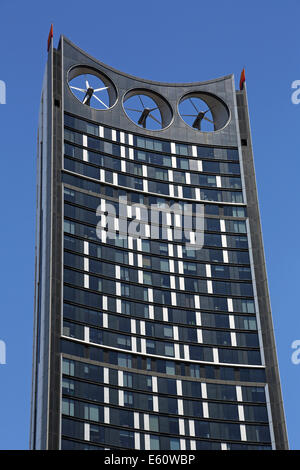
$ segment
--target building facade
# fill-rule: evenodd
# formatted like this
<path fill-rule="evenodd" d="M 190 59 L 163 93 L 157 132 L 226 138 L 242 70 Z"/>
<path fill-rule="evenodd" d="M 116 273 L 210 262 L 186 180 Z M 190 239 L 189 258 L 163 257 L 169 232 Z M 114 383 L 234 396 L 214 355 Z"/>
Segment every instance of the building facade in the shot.
<path fill-rule="evenodd" d="M 38 140 L 36 268 L 31 429 L 31 449 L 42 449 L 251 450 L 288 448 L 264 258 L 249 124 L 246 87 L 236 92 L 233 75 L 198 83 L 160 83 L 129 76 L 97 61 L 62 36 L 58 48 L 50 44 L 41 100 Z"/>

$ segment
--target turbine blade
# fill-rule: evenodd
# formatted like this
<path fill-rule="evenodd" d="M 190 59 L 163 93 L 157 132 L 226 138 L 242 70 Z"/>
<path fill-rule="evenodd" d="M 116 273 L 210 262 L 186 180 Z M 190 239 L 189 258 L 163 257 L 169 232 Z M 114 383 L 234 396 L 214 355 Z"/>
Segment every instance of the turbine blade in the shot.
<path fill-rule="evenodd" d="M 199 113 L 199 111 L 193 102 L 191 98 L 189 98 L 189 100 L 196 111 L 198 115 Z"/>
<path fill-rule="evenodd" d="M 140 95 L 138 95 L 138 97 L 144 109 L 146 108 L 144 104 Z"/>
<path fill-rule="evenodd" d="M 204 113 L 205 114 L 209 111 L 210 111 L 216 107 L 218 105 L 215 105 L 207 109 Z"/>
<path fill-rule="evenodd" d="M 148 114 L 148 116 L 158 123 L 161 127 L 162 125 L 162 123 L 160 121 L 150 114 Z"/>
<path fill-rule="evenodd" d="M 141 113 L 144 111 L 140 110 L 131 108 L 125 107 L 126 110 L 137 112 Z"/>
<path fill-rule="evenodd" d="M 98 92 L 109 88 L 110 87 L 101 87 L 103 88 L 94 89 L 94 92 Z"/>
<path fill-rule="evenodd" d="M 70 88 L 83 92 L 86 92 L 86 90 L 76 87 L 70 85 Z"/>
<path fill-rule="evenodd" d="M 96 99 L 107 109 L 109 108 L 107 105 L 94 94 L 91 96 L 94 97 Z"/>
<path fill-rule="evenodd" d="M 204 116 L 203 119 L 213 124 L 215 123 L 213 121 L 209 119 Z"/>

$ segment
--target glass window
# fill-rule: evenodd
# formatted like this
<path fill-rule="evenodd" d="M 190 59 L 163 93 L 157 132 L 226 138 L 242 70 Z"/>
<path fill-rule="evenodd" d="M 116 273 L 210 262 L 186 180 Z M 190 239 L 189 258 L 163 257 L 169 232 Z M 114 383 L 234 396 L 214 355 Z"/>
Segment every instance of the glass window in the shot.
<path fill-rule="evenodd" d="M 162 274 L 162 272 L 159 276 L 160 283 L 158 284 L 162 287 L 170 287 L 170 276 L 166 274 Z"/>
<path fill-rule="evenodd" d="M 242 312 L 249 313 L 255 313 L 255 310 L 254 301 L 248 300 L 250 301 L 242 300 Z"/>
<path fill-rule="evenodd" d="M 220 163 L 216 162 L 207 161 L 203 161 L 202 163 L 203 171 L 205 172 L 220 173 Z"/>
<path fill-rule="evenodd" d="M 198 146 L 197 149 L 197 155 L 201 157 L 207 158 L 214 157 L 214 148 L 210 147 L 202 147 Z"/>
<path fill-rule="evenodd" d="M 120 445 L 125 447 L 132 448 L 134 447 L 134 433 L 127 431 L 120 431 L 120 435 L 119 433 L 120 439 Z"/>
<path fill-rule="evenodd" d="M 164 255 L 168 255 L 168 244 L 164 243 L 159 243 L 159 250 L 160 254 Z"/>
<path fill-rule="evenodd" d="M 147 390 L 152 391 L 152 377 L 147 376 L 146 379 L 146 386 Z"/>
<path fill-rule="evenodd" d="M 155 168 L 153 168 L 154 172 L 153 177 L 156 179 L 161 180 L 168 181 L 169 177 L 168 176 L 168 170 L 161 169 Z M 152 176 L 149 168 L 149 177 L 151 177 Z"/>
<path fill-rule="evenodd" d="M 151 257 L 149 256 L 145 256 L 144 254 L 143 259 L 143 267 L 146 268 L 151 268 Z"/>
<path fill-rule="evenodd" d="M 174 345 L 172 344 L 165 344 L 165 354 L 166 356 L 170 356 L 173 357 L 174 355 Z"/>
<path fill-rule="evenodd" d="M 164 325 L 163 330 L 164 337 L 171 338 L 173 338 L 173 327 L 171 326 L 165 326 Z"/>
<path fill-rule="evenodd" d="M 143 170 L 142 165 L 134 164 L 133 171 L 134 174 L 138 176 L 143 176 Z"/>
<path fill-rule="evenodd" d="M 62 401 L 62 414 L 68 415 L 70 416 L 74 416 L 74 403 L 73 401 L 66 398 L 63 398 Z"/>
<path fill-rule="evenodd" d="M 157 181 L 149 181 L 148 184 L 149 192 L 151 192 L 161 194 L 165 194 L 165 195 L 169 194 L 169 185 L 166 183 L 161 183 Z"/>
<path fill-rule="evenodd" d="M 119 353 L 118 356 L 118 365 L 122 367 L 132 368 L 132 361 L 130 356 L 126 354 Z"/>
<path fill-rule="evenodd" d="M 175 363 L 170 361 L 166 361 L 165 366 L 165 368 L 166 374 L 173 375 L 175 375 Z"/>
<path fill-rule="evenodd" d="M 123 374 L 123 383 L 124 387 L 132 388 L 133 386 L 133 374 L 125 372 Z"/>
<path fill-rule="evenodd" d="M 235 316 L 235 327 L 238 329 L 253 330 L 257 330 L 257 326 L 256 319 L 253 317 Z"/>
<path fill-rule="evenodd" d="M 185 184 L 186 182 L 185 174 L 184 172 L 174 171 L 173 172 L 173 179 L 175 183 L 181 183 Z"/>
<path fill-rule="evenodd" d="M 209 414 L 210 418 L 222 419 L 229 420 L 238 420 L 239 418 L 238 411 L 238 407 L 237 405 L 220 403 L 210 403 L 208 404 L 209 410 Z"/>
<path fill-rule="evenodd" d="M 201 377 L 200 372 L 200 366 L 197 364 L 191 364 L 190 367 L 190 373 L 191 377 L 199 378 Z"/>
<path fill-rule="evenodd" d="M 93 421 L 100 421 L 99 407 L 94 405 L 84 405 L 84 419 L 85 419 Z"/>
<path fill-rule="evenodd" d="M 124 405 L 127 406 L 133 406 L 134 399 L 133 398 L 133 393 L 131 392 L 124 391 Z"/>
<path fill-rule="evenodd" d="M 266 401 L 265 391 L 263 387 L 256 387 L 242 386 L 242 391 L 243 401 L 250 402 L 252 402 L 265 403 Z"/>
<path fill-rule="evenodd" d="M 150 241 L 148 240 L 142 240 L 142 251 L 146 252 L 150 252 Z"/>
<path fill-rule="evenodd" d="M 247 439 L 251 441 L 261 442 L 266 442 L 271 441 L 269 428 L 266 426 L 262 426 L 246 425 L 246 429 Z"/>
<path fill-rule="evenodd" d="M 150 449 L 153 450 L 159 450 L 160 448 L 160 446 L 159 437 L 157 436 L 150 435 Z"/>
<path fill-rule="evenodd" d="M 160 270 L 163 271 L 168 271 L 169 273 L 169 261 L 167 260 L 162 260 L 158 261 L 160 262 Z"/>
<path fill-rule="evenodd" d="M 75 365 L 74 361 L 73 361 L 63 358 L 63 374 L 74 376 L 75 370 Z"/>
<path fill-rule="evenodd" d="M 136 159 L 138 159 L 138 160 L 146 162 L 147 160 L 146 155 L 148 155 L 144 152 L 140 151 L 136 151 Z"/>
<path fill-rule="evenodd" d="M 216 176 L 211 175 L 193 174 L 191 180 L 192 184 L 195 184 L 203 186 L 216 186 Z"/>
<path fill-rule="evenodd" d="M 147 353 L 151 354 L 155 354 L 155 342 L 151 340 L 146 340 L 146 345 Z"/>
<path fill-rule="evenodd" d="M 254 406 L 244 405 L 244 409 L 245 419 L 247 421 L 268 422 L 268 417 L 267 408 L 264 406 Z"/>
<path fill-rule="evenodd" d="M 131 347 L 131 338 L 128 336 L 121 335 L 117 335 L 117 346 L 121 347 L 119 348 L 130 349 Z"/>
<path fill-rule="evenodd" d="M 81 325 L 80 325 L 66 321 L 64 321 L 63 324 L 63 335 L 79 339 L 83 339 L 84 335 L 84 330 L 83 332 L 84 327 Z"/>
<path fill-rule="evenodd" d="M 71 131 L 67 129 L 64 129 L 64 139 L 70 142 L 82 145 L 82 134 L 76 133 L 78 132 Z"/>
<path fill-rule="evenodd" d="M 197 270 L 197 264 L 195 263 L 184 262 L 183 265 L 184 273 L 187 274 L 196 274 Z"/>
<path fill-rule="evenodd" d="M 131 306 L 130 302 L 128 302 L 121 300 L 121 312 L 126 315 L 130 315 L 131 313 L 131 311 L 130 306 Z"/>
<path fill-rule="evenodd" d="M 129 269 L 124 267 L 121 267 L 120 270 L 120 279 L 128 281 L 130 280 L 129 273 Z"/>
<path fill-rule="evenodd" d="M 121 295 L 128 297 L 130 296 L 130 286 L 126 284 L 121 284 Z"/>
<path fill-rule="evenodd" d="M 152 285 L 152 274 L 148 272 L 143 272 L 143 283 L 146 284 Z"/>
<path fill-rule="evenodd" d="M 223 385 L 217 384 L 207 383 L 207 393 L 208 399 L 229 400 L 234 401 L 237 399 L 236 392 L 236 388 L 235 386 L 227 385 Z"/>
<path fill-rule="evenodd" d="M 176 144 L 176 153 L 180 155 L 184 155 L 188 156 L 189 154 L 189 146 L 184 144 Z"/>
<path fill-rule="evenodd" d="M 188 170 L 189 170 L 189 160 L 188 160 L 184 158 L 178 158 L 177 156 L 177 167 L 181 169 Z"/>
<path fill-rule="evenodd" d="M 239 160 L 239 156 L 238 151 L 237 149 L 227 149 L 227 156 L 228 160 Z"/>
<path fill-rule="evenodd" d="M 238 192 L 231 192 L 227 193 L 231 196 L 231 202 L 238 203 L 243 203 L 243 197 L 242 193 L 237 191 Z"/>
<path fill-rule="evenodd" d="M 170 449 L 173 450 L 180 450 L 180 439 L 174 438 L 170 438 Z"/>
<path fill-rule="evenodd" d="M 158 416 L 149 415 L 149 427 L 150 431 L 158 432 L 159 430 L 159 423 Z"/>
<path fill-rule="evenodd" d="M 75 224 L 66 220 L 64 222 L 64 232 L 72 234 L 75 234 Z"/>

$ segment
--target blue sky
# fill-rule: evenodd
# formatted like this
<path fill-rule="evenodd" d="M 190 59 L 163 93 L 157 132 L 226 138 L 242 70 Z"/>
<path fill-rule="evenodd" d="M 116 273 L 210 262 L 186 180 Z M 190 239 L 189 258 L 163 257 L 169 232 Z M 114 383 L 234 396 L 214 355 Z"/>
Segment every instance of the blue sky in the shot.
<path fill-rule="evenodd" d="M 103 2 L 91 0 L 87 3 L 75 0 L 43 2 L 0 0 L 0 80 L 5 81 L 7 88 L 7 105 L 0 105 L 0 149 L 2 176 L 1 187 L 1 255 L 0 340 L 5 341 L 7 349 L 7 364 L 0 367 L 0 449 L 28 449 L 32 348 L 34 278 L 35 190 L 36 135 L 40 94 L 47 53 L 46 46 L 50 24 L 54 23 L 54 42 L 57 46 L 59 34 L 64 34 L 80 47 L 103 62 L 130 74 L 154 80 L 170 82 L 189 82 L 211 79 L 231 73 L 235 73 L 237 86 L 242 68 L 246 67 L 246 74 L 257 180 L 274 325 L 290 444 L 292 449 L 300 449 L 298 425 L 300 420 L 299 391 L 300 366 L 291 363 L 291 343 L 300 338 L 299 308 L 296 295 L 299 287 L 299 251 L 297 243 L 299 231 L 298 207 L 299 203 L 300 141 L 300 106 L 291 103 L 291 83 L 300 78 L 298 43 L 300 6 L 299 1 L 289 0 L 282 2 L 261 1 L 243 2 L 235 0 L 195 1 L 184 2 L 176 0 L 128 1 Z"/>

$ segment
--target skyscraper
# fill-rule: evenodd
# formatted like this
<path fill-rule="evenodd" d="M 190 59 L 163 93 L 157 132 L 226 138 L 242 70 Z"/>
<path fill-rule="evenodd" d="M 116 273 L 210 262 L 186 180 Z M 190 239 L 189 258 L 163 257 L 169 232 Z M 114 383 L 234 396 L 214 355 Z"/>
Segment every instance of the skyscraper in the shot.
<path fill-rule="evenodd" d="M 284 449 L 288 447 L 276 354 L 260 223 L 244 75 L 236 92 L 233 74 L 206 82 L 186 83 L 159 83 L 127 75 L 99 62 L 63 37 L 54 50 L 50 35 L 48 58 L 42 91 L 38 137 L 36 269 L 31 434 L 31 449 L 138 449 L 142 450 L 253 449 Z"/>

